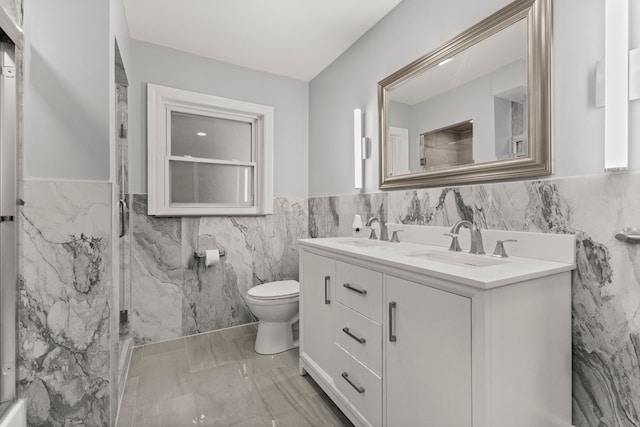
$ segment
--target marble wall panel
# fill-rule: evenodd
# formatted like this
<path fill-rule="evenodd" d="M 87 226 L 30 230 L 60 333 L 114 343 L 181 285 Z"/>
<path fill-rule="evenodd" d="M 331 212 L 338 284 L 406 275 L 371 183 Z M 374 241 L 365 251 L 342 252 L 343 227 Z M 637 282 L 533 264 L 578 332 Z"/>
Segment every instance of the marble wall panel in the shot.
<path fill-rule="evenodd" d="M 475 213 L 474 208 L 474 187 L 461 187 L 457 188 L 431 189 L 422 189 L 404 192 L 388 192 L 388 223 L 401 223 L 421 225 L 432 225 L 443 226 L 452 224 L 461 219 L 473 221 Z"/>
<path fill-rule="evenodd" d="M 23 197 L 26 203 L 21 209 L 19 220 L 20 238 L 20 269 L 18 304 L 19 365 L 18 369 L 19 395 L 28 399 L 28 425 L 110 425 L 110 375 L 111 255 L 111 207 L 112 189 L 109 183 L 89 183 L 28 181 L 23 183 Z"/>
<path fill-rule="evenodd" d="M 389 222 L 447 226 L 461 219 L 473 220 L 483 228 L 550 233 L 575 234 L 577 239 L 576 252 L 577 267 L 572 276 L 573 386 L 573 423 L 578 427 L 640 426 L 640 247 L 614 240 L 614 234 L 625 226 L 640 225 L 640 174 L 629 173 L 553 180 L 520 182 L 388 192 L 386 217 Z M 342 234 L 340 222 L 331 220 L 355 213 L 362 208 L 353 197 L 351 208 L 347 196 L 341 196 L 338 204 L 329 197 L 310 199 L 310 232 L 322 237 Z"/>
<path fill-rule="evenodd" d="M 133 335 L 138 344 L 151 342 L 243 324 L 255 321 L 244 300 L 244 295 L 250 287 L 269 281 L 298 278 L 298 256 L 296 240 L 307 236 L 307 222 L 308 214 L 306 200 L 274 198 L 274 214 L 266 216 L 244 217 L 206 217 L 156 218 L 146 216 L 146 196 L 135 195 L 133 205 L 132 286 L 132 303 L 134 316 Z M 216 266 L 205 267 L 204 261 L 194 258 L 193 252 L 219 248 L 227 253 Z"/>
<path fill-rule="evenodd" d="M 308 223 L 308 233 L 311 238 L 316 238 L 337 236 L 341 235 L 338 231 L 340 224 L 340 218 L 337 204 L 338 202 L 338 196 L 333 196 L 329 197 L 310 198 L 308 201 L 308 210 L 309 214 Z"/>
<path fill-rule="evenodd" d="M 132 199 L 131 214 L 132 235 L 131 248 L 131 288 L 132 308 L 131 317 L 133 338 L 138 345 L 147 343 L 182 337 L 182 295 L 181 240 L 182 230 L 180 218 L 153 217 L 147 215 L 147 195 L 134 195 Z"/>
<path fill-rule="evenodd" d="M 183 331 L 185 335 L 234 326 L 255 321 L 244 300 L 245 293 L 251 287 L 265 282 L 298 278 L 298 256 L 296 240 L 306 237 L 307 213 L 305 201 L 279 198 L 274 200 L 274 215 L 253 217 L 204 217 L 195 219 L 183 218 L 183 248 L 185 248 L 183 284 L 185 297 L 183 311 Z M 219 249 L 227 252 L 218 265 L 205 267 L 204 260 L 193 259 L 193 252 L 207 249 Z"/>
<path fill-rule="evenodd" d="M 379 219 L 377 230 L 378 236 L 382 235 L 386 237 L 387 207 L 387 193 L 364 193 L 363 194 L 347 195 L 313 198 L 308 199 L 309 213 L 308 221 L 309 227 L 308 233 L 311 238 L 322 237 L 351 236 L 353 231 L 352 226 L 355 214 L 360 215 L 364 223 L 370 218 L 375 217 Z"/>

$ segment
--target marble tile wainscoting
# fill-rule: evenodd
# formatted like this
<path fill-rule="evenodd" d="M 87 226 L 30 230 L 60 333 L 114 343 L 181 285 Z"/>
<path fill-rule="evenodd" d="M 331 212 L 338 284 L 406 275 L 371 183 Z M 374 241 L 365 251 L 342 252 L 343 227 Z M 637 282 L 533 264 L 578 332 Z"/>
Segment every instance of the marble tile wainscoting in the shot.
<path fill-rule="evenodd" d="M 146 344 L 253 322 L 253 318 L 244 300 L 243 294 L 251 287 L 265 282 L 298 278 L 298 264 L 297 239 L 307 237 L 307 200 L 274 198 L 274 214 L 266 216 L 246 217 L 155 217 L 147 215 L 147 195 L 132 195 L 131 219 L 132 231 L 131 257 L 132 333 L 136 345 Z M 193 252 L 207 249 L 221 249 L 227 252 L 218 265 L 205 268 L 203 261 L 194 259 Z"/>
<path fill-rule="evenodd" d="M 111 245 L 112 185 L 108 183 L 31 181 L 22 182 L 24 205 L 20 210 L 19 219 L 20 240 L 18 304 L 18 367 L 19 397 L 28 398 L 28 425 L 33 426 L 85 425 L 89 426 L 110 425 L 112 416 L 110 380 L 111 348 L 117 340 L 117 330 L 110 330 L 112 284 L 111 271 Z"/>
<path fill-rule="evenodd" d="M 309 200 L 309 237 L 349 236 L 354 213 L 363 217 L 378 216 L 383 222 L 448 226 L 460 219 L 474 221 L 484 228 L 504 230 L 567 234 L 577 234 L 577 267 L 572 276 L 573 394 L 573 423 L 578 427 L 636 427 L 640 425 L 640 245 L 625 244 L 614 239 L 614 234 L 624 227 L 640 225 L 640 173 L 626 173 L 548 180 L 477 185 L 451 188 L 441 188 L 313 198 Z"/>

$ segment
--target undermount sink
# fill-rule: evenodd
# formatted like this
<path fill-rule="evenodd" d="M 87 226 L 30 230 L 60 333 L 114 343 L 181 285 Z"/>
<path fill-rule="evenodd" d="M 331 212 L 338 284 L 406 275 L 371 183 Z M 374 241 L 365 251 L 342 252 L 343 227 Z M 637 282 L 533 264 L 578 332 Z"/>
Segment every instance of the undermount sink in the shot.
<path fill-rule="evenodd" d="M 389 244 L 389 242 L 369 239 L 354 239 L 352 240 L 346 240 L 340 241 L 337 243 L 344 244 L 359 247 L 366 247 L 385 246 Z"/>
<path fill-rule="evenodd" d="M 486 255 L 482 255 L 466 254 L 458 252 L 447 252 L 431 251 L 422 253 L 410 254 L 406 256 L 417 258 L 422 258 L 430 261 L 443 263 L 468 268 L 480 268 L 494 266 L 507 263 L 510 261 L 504 259 L 492 258 Z"/>

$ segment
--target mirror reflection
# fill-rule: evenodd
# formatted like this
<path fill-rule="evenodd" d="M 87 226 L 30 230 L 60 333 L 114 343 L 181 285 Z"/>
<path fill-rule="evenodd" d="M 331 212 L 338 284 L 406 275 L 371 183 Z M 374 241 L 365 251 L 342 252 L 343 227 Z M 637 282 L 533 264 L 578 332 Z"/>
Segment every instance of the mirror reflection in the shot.
<path fill-rule="evenodd" d="M 527 56 L 527 22 L 526 17 L 508 26 L 449 58 L 433 65 L 421 73 L 386 90 L 386 134 L 387 176 L 394 176 L 424 172 L 521 157 L 530 155 L 528 143 Z"/>

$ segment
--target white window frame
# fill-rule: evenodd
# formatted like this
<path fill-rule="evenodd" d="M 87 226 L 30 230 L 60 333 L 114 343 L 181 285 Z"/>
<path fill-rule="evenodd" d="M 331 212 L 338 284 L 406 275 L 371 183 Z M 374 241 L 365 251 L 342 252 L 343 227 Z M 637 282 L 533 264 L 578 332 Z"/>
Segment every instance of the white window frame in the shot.
<path fill-rule="evenodd" d="M 274 111 L 273 107 L 152 84 L 147 84 L 147 142 L 148 164 L 148 214 L 158 216 L 268 215 L 273 213 L 273 153 Z M 175 112 L 251 122 L 254 132 L 252 162 L 240 162 L 190 157 L 171 156 L 171 112 Z M 186 161 L 196 164 L 227 164 L 253 167 L 253 185 L 254 192 L 253 205 L 249 206 L 215 203 L 170 203 L 170 184 L 169 161 Z"/>

